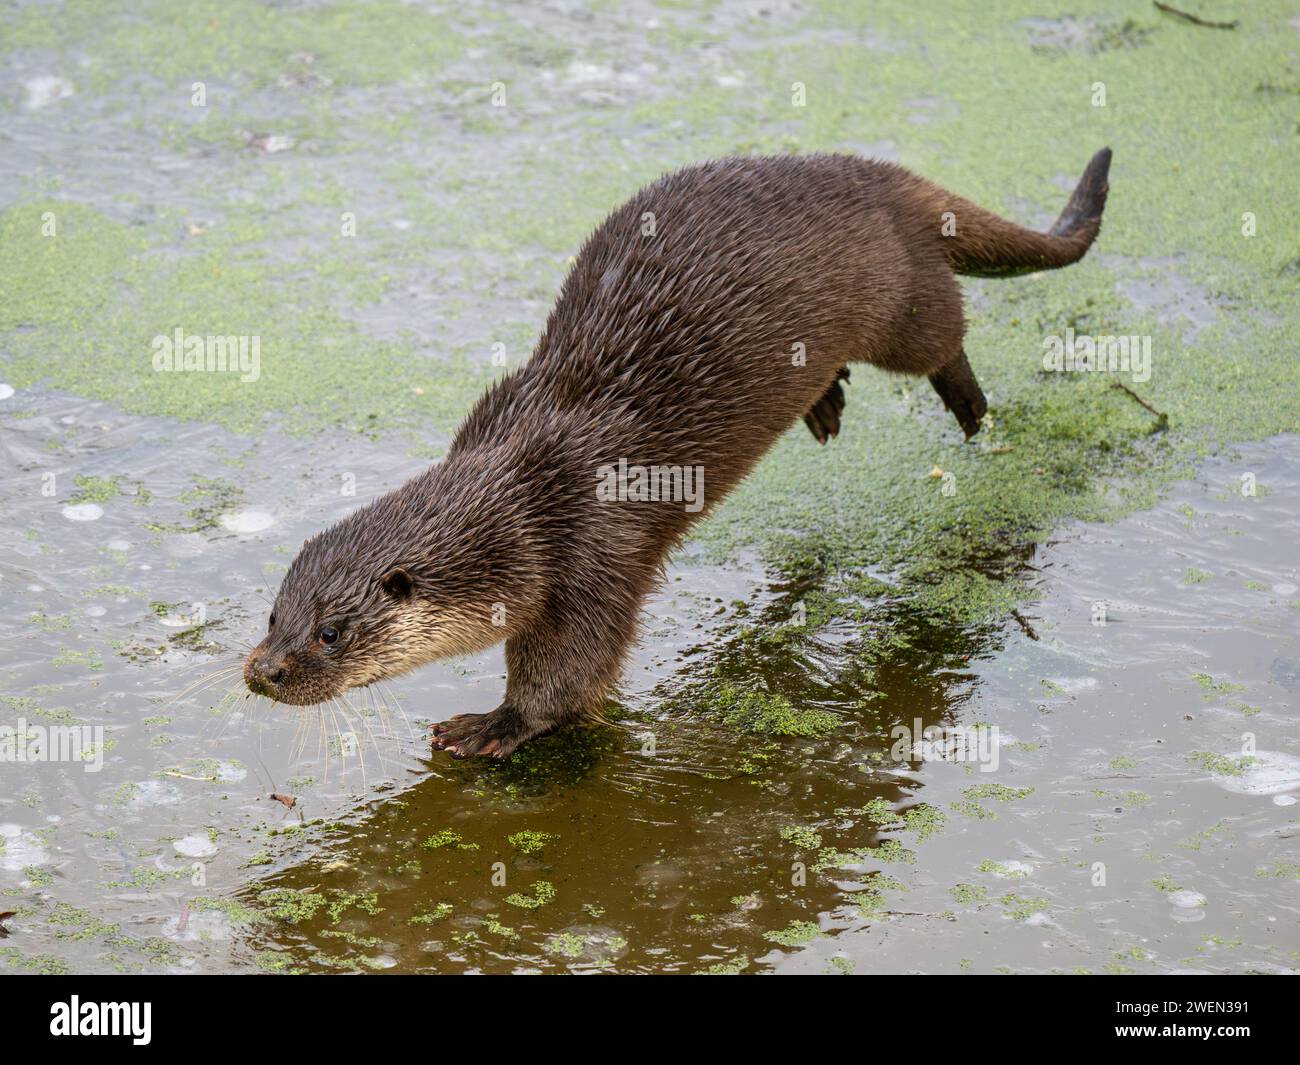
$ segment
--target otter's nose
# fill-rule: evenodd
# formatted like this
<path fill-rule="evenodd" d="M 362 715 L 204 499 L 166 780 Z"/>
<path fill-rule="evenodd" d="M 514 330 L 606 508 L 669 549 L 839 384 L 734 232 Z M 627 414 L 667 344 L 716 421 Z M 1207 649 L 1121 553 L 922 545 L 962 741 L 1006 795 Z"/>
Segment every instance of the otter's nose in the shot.
<path fill-rule="evenodd" d="M 287 664 L 284 658 L 263 653 L 250 660 L 245 671 L 246 681 L 250 689 L 256 692 L 279 685 L 287 676 Z"/>

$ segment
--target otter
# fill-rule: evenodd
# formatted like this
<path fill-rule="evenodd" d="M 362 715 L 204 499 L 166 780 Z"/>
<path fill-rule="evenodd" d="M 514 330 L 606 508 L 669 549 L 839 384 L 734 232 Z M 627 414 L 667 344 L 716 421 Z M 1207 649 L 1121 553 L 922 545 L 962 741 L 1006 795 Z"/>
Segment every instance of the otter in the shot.
<path fill-rule="evenodd" d="M 896 165 L 845 155 L 727 158 L 687 167 L 646 186 L 605 220 L 582 246 L 529 361 L 492 383 L 462 423 L 443 461 L 305 542 L 278 589 L 266 635 L 246 659 L 245 679 L 250 690 L 294 706 L 320 702 L 444 657 L 478 652 L 504 640 L 508 672 L 502 705 L 487 714 L 461 714 L 435 725 L 433 744 L 457 757 L 507 757 L 523 743 L 559 727 L 596 720 L 635 638 L 643 600 L 660 579 L 668 552 L 741 481 L 783 433 L 801 418 L 822 445 L 841 430 L 849 363 L 868 363 L 896 373 L 926 376 L 969 440 L 987 407 L 963 346 L 963 300 L 955 274 L 1002 277 L 1065 266 L 1082 258 L 1097 236 L 1108 190 L 1109 148 L 1094 155 L 1057 222 L 1044 234 L 1005 220 Z"/>

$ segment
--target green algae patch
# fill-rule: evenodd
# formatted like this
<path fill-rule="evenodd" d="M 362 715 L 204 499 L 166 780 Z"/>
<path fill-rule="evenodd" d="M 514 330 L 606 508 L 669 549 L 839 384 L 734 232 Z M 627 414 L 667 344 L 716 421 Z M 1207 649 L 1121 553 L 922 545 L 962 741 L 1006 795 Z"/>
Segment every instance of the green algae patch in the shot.
<path fill-rule="evenodd" d="M 29 974 L 62 976 L 69 974 L 70 968 L 66 962 L 54 955 L 46 954 L 25 955 L 14 946 L 0 946 L 0 959 L 9 965 Z"/>
<path fill-rule="evenodd" d="M 557 893 L 554 885 L 546 881 L 536 881 L 531 885 L 530 894 L 514 893 L 506 897 L 505 902 L 510 905 L 525 909 L 538 909 L 546 905 L 554 899 Z"/>
<path fill-rule="evenodd" d="M 103 949 L 102 959 L 112 962 L 119 971 L 138 970 L 144 964 L 174 964 L 178 959 L 175 945 L 160 937 L 135 938 L 124 933 L 120 924 L 104 920 L 89 910 L 59 901 L 45 917 L 56 939 L 67 942 L 89 944 Z"/>
<path fill-rule="evenodd" d="M 986 902 L 988 897 L 988 889 L 981 885 L 974 885 L 967 883 L 959 883 L 948 889 L 950 894 L 958 903 L 977 905 Z"/>
<path fill-rule="evenodd" d="M 1244 686 L 1227 681 L 1218 680 L 1211 675 L 1203 672 L 1199 672 L 1192 675 L 1192 679 L 1202 690 L 1206 699 L 1211 699 L 1244 690 Z"/>
<path fill-rule="evenodd" d="M 881 862 L 892 863 L 914 864 L 916 860 L 916 854 L 905 847 L 897 840 L 885 840 L 869 853 Z"/>
<path fill-rule="evenodd" d="M 730 684 L 723 684 L 713 694 L 711 705 L 727 725 L 747 733 L 788 737 L 823 737 L 839 727 L 839 720 L 833 713 L 809 707 L 797 707 L 784 695 L 767 693 L 752 689 L 742 690 Z"/>
<path fill-rule="evenodd" d="M 94 503 L 106 503 L 123 494 L 122 476 L 98 477 L 79 475 L 74 480 L 76 491 L 68 500 L 69 504 Z"/>
<path fill-rule="evenodd" d="M 1001 896 L 998 900 L 1003 907 L 1005 915 L 1018 922 L 1023 922 L 1028 920 L 1036 914 L 1046 913 L 1049 903 L 1046 898 L 1025 896 L 1014 893 L 1008 893 Z"/>
<path fill-rule="evenodd" d="M 1198 751 L 1187 756 L 1189 761 L 1201 769 L 1213 775 L 1230 776 L 1236 777 L 1242 775 L 1248 767 L 1256 762 L 1256 758 L 1249 756 L 1233 757 L 1212 752 Z"/>
<path fill-rule="evenodd" d="M 994 783 L 983 783 L 963 789 L 963 799 L 953 804 L 954 809 L 974 819 L 996 819 L 997 814 L 993 811 L 981 803 L 990 800 L 1006 803 L 1026 798 L 1034 793 L 1034 787 L 1017 787 Z"/>
<path fill-rule="evenodd" d="M 881 872 L 872 876 L 861 891 L 850 894 L 847 898 L 847 902 L 856 908 L 859 915 L 865 920 L 871 920 L 888 913 L 889 901 L 885 892 L 904 892 L 908 889 L 899 881 Z"/>
<path fill-rule="evenodd" d="M 1256 870 L 1256 877 L 1263 879 L 1281 879 L 1300 880 L 1300 863 L 1292 861 L 1279 861 L 1273 862 L 1271 867 L 1262 867 Z"/>
<path fill-rule="evenodd" d="M 443 902 L 435 905 L 433 909 L 426 912 L 414 914 L 407 918 L 407 923 L 415 925 L 430 925 L 446 920 L 454 911 L 454 906 L 450 903 Z"/>
<path fill-rule="evenodd" d="M 184 74 L 171 76 L 179 100 L 188 104 L 192 73 L 214 79 L 264 86 L 280 81 L 349 86 L 393 83 L 421 79 L 464 49 L 464 42 L 444 16 L 394 0 L 341 0 L 299 9 L 266 5 L 250 0 L 189 0 L 185 4 L 156 0 L 132 4 L 94 0 L 71 0 L 52 9 L 17 9 L 0 16 L 0 54 L 32 48 L 62 52 L 75 42 L 94 86 L 101 89 L 141 71 L 157 71 L 159 56 L 184 56 Z"/>
<path fill-rule="evenodd" d="M 92 208 L 74 202 L 36 201 L 20 206 L 12 206 L 0 214 L 0 272 L 5 298 L 0 301 L 0 333 L 16 330 L 75 329 L 78 319 L 109 314 L 120 280 L 137 276 L 133 263 L 149 246 L 147 233 L 109 219 Z M 64 354 L 63 363 L 73 361 Z"/>
<path fill-rule="evenodd" d="M 766 932 L 763 937 L 769 941 L 785 947 L 794 947 L 804 945 L 822 937 L 823 933 L 816 922 L 806 921 L 793 921 L 785 929 Z"/>
<path fill-rule="evenodd" d="M 816 850 L 822 846 L 822 836 L 812 828 L 804 826 L 786 826 L 779 830 L 780 838 L 784 841 L 790 843 L 799 850 Z"/>
<path fill-rule="evenodd" d="M 327 903 L 327 899 L 322 895 L 307 890 L 284 888 L 266 888 L 258 893 L 257 900 L 264 913 L 273 918 L 292 924 L 296 924 L 312 920 Z"/>
<path fill-rule="evenodd" d="M 341 301 L 376 300 L 384 289 L 357 288 L 363 262 L 344 259 L 333 273 L 280 261 L 244 232 L 213 230 L 198 248 L 156 255 L 170 240 L 171 227 L 162 222 L 146 229 L 125 226 L 75 203 L 34 202 L 11 206 L 0 217 L 0 272 L 7 294 L 0 312 L 0 335 L 7 334 L 6 376 L 17 387 L 41 384 L 112 402 L 129 413 L 218 422 L 236 431 L 255 432 L 273 415 L 281 429 L 302 433 L 326 423 L 367 434 L 398 429 L 432 415 L 437 424 L 449 424 L 491 377 L 451 354 L 439 362 L 435 373 L 410 343 L 369 339 L 355 322 L 332 309 Z M 51 214 L 64 220 L 54 236 L 42 236 L 41 219 Z M 192 362 L 180 357 L 191 342 L 200 346 Z"/>
<path fill-rule="evenodd" d="M 447 849 L 463 851 L 480 849 L 478 844 L 465 842 L 460 833 L 449 829 L 443 829 L 429 836 L 420 843 L 421 848 L 431 851 Z"/>
<path fill-rule="evenodd" d="M 527 855 L 535 855 L 541 853 L 549 842 L 559 838 L 557 834 L 542 831 L 530 830 L 524 830 L 507 836 L 507 841 L 510 846 L 521 853 Z"/>
<path fill-rule="evenodd" d="M 548 938 L 544 947 L 547 953 L 570 959 L 580 958 L 584 953 L 586 948 L 586 942 L 584 938 L 572 932 L 554 934 Z"/>
<path fill-rule="evenodd" d="M 202 896 L 192 900 L 189 905 L 196 912 L 213 911 L 223 913 L 234 927 L 249 927 L 265 919 L 264 914 L 236 900 Z"/>
<path fill-rule="evenodd" d="M 729 960 L 707 966 L 696 971 L 696 975 L 738 975 L 748 969 L 752 960 L 746 955 L 739 955 Z"/>
<path fill-rule="evenodd" d="M 312 890 L 281 887 L 264 887 L 256 892 L 256 902 L 265 916 L 293 925 L 312 922 L 322 911 L 331 924 L 337 924 L 349 909 L 372 916 L 382 913 L 376 893 L 353 892 L 331 889 L 324 894 Z"/>
<path fill-rule="evenodd" d="M 919 841 L 923 842 L 942 831 L 947 819 L 945 814 L 938 808 L 925 804 L 921 804 L 906 811 L 904 815 L 904 822 L 907 830 L 915 832 Z"/>
<path fill-rule="evenodd" d="M 995 783 L 985 783 L 963 789 L 963 795 L 973 801 L 989 799 L 1005 802 L 1015 801 L 1032 795 L 1036 789 L 1032 787 L 1016 787 Z"/>

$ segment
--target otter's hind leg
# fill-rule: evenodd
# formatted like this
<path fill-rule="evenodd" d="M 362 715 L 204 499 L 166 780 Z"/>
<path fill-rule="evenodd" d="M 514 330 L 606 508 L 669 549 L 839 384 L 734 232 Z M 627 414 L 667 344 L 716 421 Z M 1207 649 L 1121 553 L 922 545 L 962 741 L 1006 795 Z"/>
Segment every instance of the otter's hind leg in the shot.
<path fill-rule="evenodd" d="M 839 381 L 848 381 L 850 375 L 848 366 L 839 368 L 836 379 L 829 388 L 804 417 L 805 423 L 818 442 L 824 445 L 829 438 L 837 435 L 840 428 L 840 418 L 845 406 L 845 397 Z"/>
<path fill-rule="evenodd" d="M 981 420 L 987 409 L 987 403 L 963 350 L 959 349 L 957 356 L 928 377 L 930 381 L 948 409 L 953 413 L 968 439 L 978 431 Z"/>

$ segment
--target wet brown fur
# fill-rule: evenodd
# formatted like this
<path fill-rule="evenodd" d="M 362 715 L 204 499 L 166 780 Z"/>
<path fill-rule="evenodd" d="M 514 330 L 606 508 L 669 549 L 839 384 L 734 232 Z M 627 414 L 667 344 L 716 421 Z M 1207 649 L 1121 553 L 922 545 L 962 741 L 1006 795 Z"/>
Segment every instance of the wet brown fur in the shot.
<path fill-rule="evenodd" d="M 558 727 L 591 719 L 618 678 L 645 598 L 660 577 L 663 560 L 694 522 L 724 498 L 788 428 L 802 418 L 822 443 L 839 431 L 849 362 L 929 378 L 968 436 L 976 432 L 986 404 L 963 350 L 964 316 L 956 273 L 1003 276 L 1062 266 L 1081 259 L 1098 232 L 1107 190 L 1108 149 L 1096 154 L 1057 224 L 1046 235 L 1019 227 L 897 166 L 840 155 L 724 159 L 676 171 L 645 188 L 607 218 L 583 246 L 530 361 L 491 386 L 463 423 L 445 460 L 307 543 L 287 574 L 276 603 L 276 622 L 247 665 L 249 685 L 285 702 L 312 702 L 443 656 L 474 651 L 505 639 L 508 679 L 503 704 L 488 715 L 462 715 L 438 725 L 434 743 L 458 755 L 508 755 L 522 742 Z M 681 503 L 598 500 L 597 469 L 621 459 L 636 465 L 704 467 L 705 507 L 693 514 Z M 346 638 L 327 649 L 315 637 L 320 625 L 337 623 Z"/>

